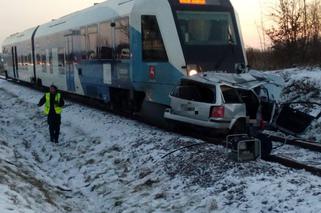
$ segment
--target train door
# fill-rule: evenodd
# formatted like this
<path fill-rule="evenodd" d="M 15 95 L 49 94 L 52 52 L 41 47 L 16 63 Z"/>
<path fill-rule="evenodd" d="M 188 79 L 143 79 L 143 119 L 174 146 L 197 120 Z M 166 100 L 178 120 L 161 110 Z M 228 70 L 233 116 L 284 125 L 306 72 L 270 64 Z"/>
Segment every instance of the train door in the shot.
<path fill-rule="evenodd" d="M 177 83 L 177 82 L 181 77 L 181 73 L 177 71 L 173 65 L 169 61 L 168 55 L 160 28 L 160 23 L 158 19 L 155 15 L 141 15 L 141 36 L 140 40 L 141 44 L 139 48 L 141 49 L 141 61 L 140 70 L 142 70 L 141 74 L 135 76 L 135 81 L 145 83 L 146 86 L 145 91 L 150 101 L 160 103 L 164 105 L 168 105 L 170 100 L 168 95 Z"/>
<path fill-rule="evenodd" d="M 113 56 L 114 60 L 113 62 L 116 75 L 116 78 L 119 84 L 121 84 L 125 87 L 129 85 L 130 79 L 130 62 L 131 54 L 129 42 L 129 19 L 128 17 L 124 17 L 117 20 L 115 22 L 113 33 L 113 40 L 114 52 Z"/>
<path fill-rule="evenodd" d="M 66 77 L 67 87 L 68 91 L 75 91 L 74 64 L 74 55 L 73 51 L 74 47 L 73 35 L 72 34 L 70 35 L 66 35 L 65 38 L 66 63 Z"/>
<path fill-rule="evenodd" d="M 14 79 L 18 79 L 19 78 L 18 71 L 18 61 L 17 54 L 17 50 L 16 46 L 12 46 L 11 51 L 12 61 L 13 73 Z"/>
<path fill-rule="evenodd" d="M 15 56 L 14 54 L 15 59 L 16 71 L 16 78 L 19 79 L 19 72 L 18 59 L 17 52 L 17 48 L 15 45 L 14 50 L 14 52 Z"/>

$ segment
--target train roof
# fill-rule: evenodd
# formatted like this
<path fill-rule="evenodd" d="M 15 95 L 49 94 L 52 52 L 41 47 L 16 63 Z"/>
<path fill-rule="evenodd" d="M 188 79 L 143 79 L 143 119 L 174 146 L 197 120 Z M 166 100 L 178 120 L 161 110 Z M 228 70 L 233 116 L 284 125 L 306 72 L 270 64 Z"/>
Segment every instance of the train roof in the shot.
<path fill-rule="evenodd" d="M 79 27 L 101 22 L 107 20 L 112 20 L 118 17 L 126 16 L 130 14 L 132 9 L 135 2 L 141 0 L 109 0 L 104 2 L 100 3 L 86 9 L 78 11 L 47 23 L 40 26 L 37 31 L 36 38 L 67 30 Z"/>
<path fill-rule="evenodd" d="M 107 0 L 107 1 L 100 3 L 85 9 L 70 14 L 57 19 L 54 19 L 50 22 L 40 25 L 38 29 L 35 38 L 40 37 L 63 31 L 75 28 L 92 24 L 100 22 L 107 20 L 112 20 L 118 17 L 129 15 L 131 12 L 135 2 L 145 1 L 143 0 Z M 9 36 L 3 41 L 2 45 L 5 46 L 8 44 L 17 43 L 31 39 L 32 35 L 34 31 L 37 27 L 33 27 L 21 32 L 13 34 Z"/>
<path fill-rule="evenodd" d="M 30 40 L 30 44 L 31 42 L 31 38 L 34 31 L 37 27 L 32 27 L 22 32 L 16 33 L 9 36 L 3 41 L 2 45 L 5 46 L 9 44 L 22 42 L 23 41 Z"/>
<path fill-rule="evenodd" d="M 34 37 L 37 38 L 49 35 L 60 32 L 74 29 L 93 24 L 98 23 L 109 20 L 113 20 L 119 17 L 128 16 L 132 13 L 135 13 L 135 10 L 139 10 L 145 3 L 151 0 L 107 0 L 90 7 L 70 14 L 57 19 L 54 19 L 50 22 L 40 25 Z M 25 31 L 11 35 L 4 40 L 3 45 L 4 47 L 8 44 L 18 43 L 22 41 L 31 40 L 32 35 L 34 31 L 37 27 L 33 27 Z M 206 0 L 211 4 L 230 5 L 229 0 Z M 154 2 L 156 4 L 163 1 L 170 2 L 180 2 L 177 0 L 159 0 Z M 153 4 L 154 8 L 159 6 Z"/>

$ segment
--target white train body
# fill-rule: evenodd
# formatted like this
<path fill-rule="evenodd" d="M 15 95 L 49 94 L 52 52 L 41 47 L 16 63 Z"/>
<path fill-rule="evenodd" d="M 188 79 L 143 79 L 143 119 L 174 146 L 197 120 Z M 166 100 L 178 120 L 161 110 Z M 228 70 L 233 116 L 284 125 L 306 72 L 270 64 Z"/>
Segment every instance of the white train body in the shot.
<path fill-rule="evenodd" d="M 67 92 L 90 97 L 117 104 L 123 99 L 134 102 L 140 106 L 143 101 L 164 105 L 169 105 L 169 93 L 183 76 L 202 71 L 212 71 L 235 72 L 235 68 L 242 64 L 246 64 L 243 43 L 235 12 L 230 2 L 225 0 L 110 0 L 50 22 L 10 36 L 3 43 L 3 50 L 8 77 L 20 81 L 48 86 L 54 84 L 60 89 Z"/>

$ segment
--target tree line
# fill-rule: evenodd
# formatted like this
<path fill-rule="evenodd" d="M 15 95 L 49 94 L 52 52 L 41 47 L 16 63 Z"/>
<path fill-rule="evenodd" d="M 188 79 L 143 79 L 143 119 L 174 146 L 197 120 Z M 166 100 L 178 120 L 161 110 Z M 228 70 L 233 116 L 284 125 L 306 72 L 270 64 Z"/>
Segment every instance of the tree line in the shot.
<path fill-rule="evenodd" d="M 317 65 L 321 64 L 321 14 L 321 0 L 278 0 L 277 6 L 274 8 L 269 16 L 273 23 L 270 27 L 264 30 L 264 32 L 271 41 L 271 46 L 263 50 L 255 49 L 251 48 L 247 50 L 247 54 L 250 65 L 255 68 L 262 69 L 272 69 L 309 65 Z"/>

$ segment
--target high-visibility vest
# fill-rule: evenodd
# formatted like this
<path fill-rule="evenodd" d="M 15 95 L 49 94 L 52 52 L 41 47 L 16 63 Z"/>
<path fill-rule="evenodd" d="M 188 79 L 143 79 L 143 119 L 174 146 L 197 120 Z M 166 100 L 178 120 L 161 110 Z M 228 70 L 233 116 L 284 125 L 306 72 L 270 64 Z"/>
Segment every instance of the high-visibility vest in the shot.
<path fill-rule="evenodd" d="M 61 98 L 61 94 L 60 93 L 56 93 L 55 98 L 55 102 L 54 107 L 56 114 L 61 114 L 62 112 L 62 108 L 57 105 L 56 102 L 59 103 Z M 44 110 L 45 115 L 48 115 L 50 110 L 50 93 L 46 93 L 45 95 L 46 99 Z"/>

